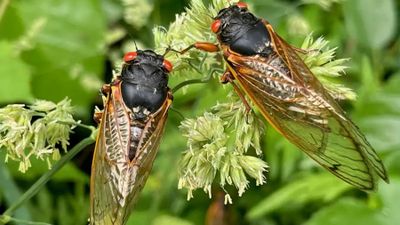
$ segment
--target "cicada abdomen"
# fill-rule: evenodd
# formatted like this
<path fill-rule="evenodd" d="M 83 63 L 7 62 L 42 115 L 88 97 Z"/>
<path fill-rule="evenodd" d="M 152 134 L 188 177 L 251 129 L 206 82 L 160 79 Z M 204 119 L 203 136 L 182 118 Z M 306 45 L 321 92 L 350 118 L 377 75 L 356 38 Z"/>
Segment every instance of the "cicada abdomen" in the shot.
<path fill-rule="evenodd" d="M 152 51 L 148 50 L 138 52 L 130 52 L 125 55 L 123 68 L 120 75 L 110 84 L 103 86 L 102 91 L 104 95 L 104 109 L 102 113 L 95 115 L 100 121 L 99 130 L 92 164 L 91 179 L 91 212 L 90 223 L 97 225 L 120 225 L 125 224 L 141 190 L 147 179 L 157 152 L 166 121 L 168 110 L 172 102 L 172 96 L 168 86 L 168 74 L 172 69 L 171 63 Z"/>

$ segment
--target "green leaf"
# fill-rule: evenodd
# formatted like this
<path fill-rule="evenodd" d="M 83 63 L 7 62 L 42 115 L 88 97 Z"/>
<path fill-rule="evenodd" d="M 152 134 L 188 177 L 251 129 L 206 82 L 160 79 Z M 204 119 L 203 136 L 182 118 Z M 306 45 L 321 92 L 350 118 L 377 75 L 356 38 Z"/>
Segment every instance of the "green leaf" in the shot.
<path fill-rule="evenodd" d="M 30 208 L 30 210 L 32 213 L 33 219 L 34 221 L 49 222 L 51 221 L 53 216 L 56 211 L 56 208 L 52 206 L 53 201 L 53 197 L 47 188 L 43 188 L 35 197 L 35 202 L 34 206 L 33 203 Z"/>
<path fill-rule="evenodd" d="M 396 16 L 396 8 L 393 0 L 382 0 L 378 1 L 374 0 L 353 0 L 349 1 L 345 1 L 344 4 L 345 20 L 348 33 L 361 44 L 372 49 L 381 49 L 394 37 L 397 25 Z"/>
<path fill-rule="evenodd" d="M 19 163 L 11 160 L 7 164 L 7 165 L 13 177 L 20 179 L 29 180 L 34 180 L 41 176 L 49 170 L 47 162 L 41 160 L 36 158 L 32 157 L 31 162 L 33 166 L 25 173 L 21 173 L 18 169 Z M 87 175 L 72 163 L 68 163 L 60 169 L 52 178 L 52 181 L 65 182 L 83 182 L 88 183 L 88 175 Z M 5 157 L 0 157 L 3 158 Z"/>
<path fill-rule="evenodd" d="M 365 134 L 371 143 L 378 151 L 386 150 L 397 150 L 400 146 L 400 142 L 398 135 L 400 132 L 400 108 L 398 107 L 400 103 L 400 91 L 398 88 L 400 84 L 400 78 L 393 76 L 384 87 L 365 95 L 357 104 L 356 110 L 354 113 L 354 118 L 358 118 L 357 123 Z"/>
<path fill-rule="evenodd" d="M 294 207 L 300 207 L 311 201 L 318 201 L 316 200 L 327 202 L 332 200 L 341 195 L 345 191 L 351 187 L 331 174 L 323 172 L 318 174 L 308 175 L 288 184 L 275 192 L 250 209 L 247 215 L 246 215 L 248 219 L 257 219 L 267 214 L 279 209 L 287 206 Z"/>
<path fill-rule="evenodd" d="M 176 217 L 168 215 L 163 215 L 156 217 L 152 224 L 155 225 L 172 225 L 170 224 L 179 225 L 192 225 L 194 224 L 190 222 L 185 220 L 178 217 Z"/>
<path fill-rule="evenodd" d="M 0 41 L 0 82 L 1 86 L 0 91 L 0 103 L 5 103 L 23 101 L 28 101 L 32 100 L 31 89 L 30 87 L 31 77 L 28 67 L 21 59 L 13 54 L 13 46 L 8 42 L 4 41 Z"/>
<path fill-rule="evenodd" d="M 318 225 L 322 224 L 327 225 L 349 224 L 356 225 L 366 225 L 364 224 L 373 225 L 384 225 L 383 215 L 379 215 L 373 210 L 367 207 L 364 202 L 356 199 L 348 198 L 346 199 L 342 199 L 330 206 L 317 212 L 309 221 L 304 224 L 307 225 Z"/>
<path fill-rule="evenodd" d="M 370 117 L 365 117 L 361 119 L 358 123 L 362 130 L 366 134 L 367 138 L 377 151 L 381 151 L 388 150 L 397 151 L 400 147 L 400 141 L 399 137 L 400 131 L 400 121 L 399 116 L 381 115 Z"/>
<path fill-rule="evenodd" d="M 16 7 L 18 15 L 22 20 L 27 29 L 28 43 L 31 47 L 27 49 L 22 49 L 22 55 L 25 61 L 31 65 L 34 72 L 33 83 L 33 92 L 36 98 L 58 101 L 68 96 L 72 99 L 73 104 L 79 106 L 78 112 L 86 112 L 88 116 L 92 99 L 97 95 L 97 91 L 103 81 L 99 79 L 103 72 L 104 51 L 105 39 L 105 16 L 101 7 L 100 1 L 92 0 L 85 1 L 75 0 L 64 1 L 62 0 L 46 1 L 38 0 L 31 1 L 12 1 L 10 7 Z M 30 31 L 38 24 L 42 24 L 36 30 Z"/>
<path fill-rule="evenodd" d="M 390 153 L 392 154 L 388 154 L 387 158 L 386 156 L 385 159 L 385 163 L 387 170 L 389 174 L 389 175 L 394 174 L 398 174 L 396 175 L 400 176 L 399 172 L 400 170 L 400 151 L 394 151 Z"/>
<path fill-rule="evenodd" d="M 253 4 L 249 4 L 250 10 L 251 10 L 257 15 L 264 18 L 270 22 L 272 24 L 278 24 L 279 21 L 286 15 L 292 13 L 296 9 L 285 1 L 263 0 L 256 0 L 258 1 L 253 1 Z"/>
<path fill-rule="evenodd" d="M 151 220 L 154 216 L 154 215 L 153 211 L 149 210 L 141 211 L 143 210 L 138 210 L 136 206 L 136 210 L 135 208 L 134 211 L 130 216 L 128 220 L 127 225 L 135 225 L 140 224 L 145 225 L 149 225 Z"/>
<path fill-rule="evenodd" d="M 1 40 L 5 39 L 8 40 L 14 40 L 18 38 L 23 34 L 24 30 L 24 26 L 20 17 L 18 16 L 16 8 L 12 7 L 7 7 L 2 17 L 0 15 L 0 38 Z M 1 1 L 1 4 L 8 4 L 4 1 Z"/>
<path fill-rule="evenodd" d="M 19 199 L 22 194 L 19 188 L 10 173 L 9 169 L 5 166 L 1 158 L 0 163 L 0 193 L 3 195 L 8 206 L 12 204 L 14 202 Z M 15 211 L 15 217 L 20 219 L 27 220 L 31 220 L 31 216 L 26 206 L 23 206 Z"/>
<path fill-rule="evenodd" d="M 383 203 L 383 207 L 379 214 L 382 214 L 387 225 L 396 224 L 400 221 L 400 203 L 399 205 L 400 199 L 400 174 L 397 170 L 396 176 L 392 176 L 391 178 L 391 182 L 392 183 L 388 184 L 381 182 L 380 187 L 378 194 L 381 199 Z"/>
<path fill-rule="evenodd" d="M 313 216 L 305 225 L 318 225 L 322 224 L 327 225 L 348 224 L 357 225 L 390 225 L 397 224 L 400 219 L 400 206 L 398 203 L 400 200 L 400 181 L 399 177 L 392 178 L 391 185 L 382 183 L 380 185 L 380 189 L 377 196 L 380 197 L 383 207 L 370 207 L 363 201 L 351 198 L 342 199 L 335 203 L 317 212 Z"/>
<path fill-rule="evenodd" d="M 56 201 L 57 209 L 55 213 L 57 217 L 57 223 L 54 224 L 64 225 L 87 224 L 88 219 L 89 215 L 89 210 L 81 210 L 88 207 L 89 203 L 89 198 L 85 192 L 85 185 L 81 183 L 76 183 L 74 187 L 74 191 L 73 195 L 71 194 L 59 196 Z"/>

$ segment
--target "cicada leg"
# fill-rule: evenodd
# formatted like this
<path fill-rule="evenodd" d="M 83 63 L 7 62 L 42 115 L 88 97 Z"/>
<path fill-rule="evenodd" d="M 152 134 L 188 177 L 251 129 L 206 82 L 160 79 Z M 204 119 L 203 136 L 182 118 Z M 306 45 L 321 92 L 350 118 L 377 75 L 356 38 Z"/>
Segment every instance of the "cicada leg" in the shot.
<path fill-rule="evenodd" d="M 93 117 L 94 121 L 98 124 L 100 124 L 101 120 L 101 119 L 103 115 L 104 110 L 101 110 L 96 107 L 95 110 Z"/>
<path fill-rule="evenodd" d="M 107 96 L 111 91 L 111 85 L 109 84 L 104 84 L 101 88 L 101 90 L 100 90 L 102 94 Z"/>
<path fill-rule="evenodd" d="M 169 50 L 182 54 L 184 54 L 188 51 L 194 48 L 208 52 L 217 52 L 220 50 L 218 45 L 216 44 L 211 43 L 207 42 L 197 42 L 193 44 L 184 49 L 179 51 L 180 50 L 175 50 L 171 48 Z"/>
<path fill-rule="evenodd" d="M 239 97 L 244 104 L 246 108 L 246 112 L 245 113 L 246 117 L 246 121 L 247 121 L 249 113 L 251 110 L 251 108 L 247 100 L 246 99 L 244 94 L 234 81 L 234 78 L 231 72 L 230 72 L 228 68 L 221 77 L 221 83 L 225 84 L 228 83 L 232 84 L 233 87 L 235 92 L 236 92 Z"/>
<path fill-rule="evenodd" d="M 107 101 L 107 97 L 111 91 L 111 87 L 110 84 L 105 84 L 101 87 L 100 92 L 102 96 L 103 104 L 103 106 L 105 106 Z M 93 117 L 94 121 L 99 124 L 100 124 L 103 113 L 104 110 L 100 110 L 100 109 L 96 107 L 95 110 Z"/>

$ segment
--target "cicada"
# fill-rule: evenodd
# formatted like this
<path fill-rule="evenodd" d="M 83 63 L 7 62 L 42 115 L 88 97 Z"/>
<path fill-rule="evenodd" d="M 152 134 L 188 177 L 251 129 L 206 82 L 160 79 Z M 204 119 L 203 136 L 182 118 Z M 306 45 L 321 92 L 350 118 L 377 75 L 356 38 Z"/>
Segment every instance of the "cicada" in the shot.
<path fill-rule="evenodd" d="M 388 177 L 382 161 L 358 128 L 349 118 L 335 100 L 327 91 L 298 55 L 302 51 L 291 46 L 275 32 L 270 23 L 263 19 L 257 17 L 250 12 L 245 2 L 239 2 L 219 11 L 211 26 L 211 30 L 217 35 L 218 43 L 198 42 L 180 52 L 183 53 L 194 47 L 198 49 L 210 52 L 222 51 L 227 68 L 221 79 L 223 83 L 231 83 L 242 99 L 246 104 L 246 95 L 270 124 L 293 144 L 302 150 L 310 157 L 333 174 L 348 183 L 362 190 L 370 190 L 375 188 L 378 176 L 388 183 Z"/>
<path fill-rule="evenodd" d="M 149 50 L 130 52 L 125 55 L 121 74 L 114 79 L 111 84 L 104 85 L 102 89 L 104 102 L 104 110 L 94 115 L 100 121 L 98 134 L 93 158 L 91 176 L 91 209 L 90 224 L 101 225 L 120 225 L 125 224 L 136 201 L 150 173 L 159 145 L 166 121 L 168 110 L 172 102 L 172 95 L 168 87 L 168 74 L 172 69 L 172 64 L 163 57 Z"/>

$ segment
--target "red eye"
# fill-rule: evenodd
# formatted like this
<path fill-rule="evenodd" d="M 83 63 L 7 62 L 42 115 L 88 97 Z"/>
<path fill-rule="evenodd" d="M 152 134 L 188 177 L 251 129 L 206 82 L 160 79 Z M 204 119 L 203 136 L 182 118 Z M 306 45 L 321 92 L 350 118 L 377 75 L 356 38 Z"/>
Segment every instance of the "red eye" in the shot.
<path fill-rule="evenodd" d="M 135 59 L 137 55 L 137 53 L 135 52 L 129 52 L 125 54 L 123 60 L 124 58 L 124 62 L 126 62 L 126 63 L 131 61 Z"/>
<path fill-rule="evenodd" d="M 238 2 L 236 5 L 240 8 L 246 9 L 248 6 L 245 2 Z"/>
<path fill-rule="evenodd" d="M 164 60 L 163 63 L 164 68 L 169 72 L 171 72 L 173 68 L 173 65 L 168 60 Z"/>
<path fill-rule="evenodd" d="M 219 30 L 221 24 L 221 20 L 216 20 L 212 23 L 211 28 L 212 32 L 217 33 Z"/>

